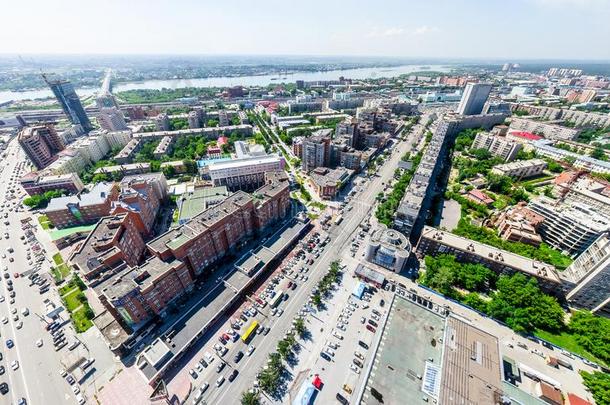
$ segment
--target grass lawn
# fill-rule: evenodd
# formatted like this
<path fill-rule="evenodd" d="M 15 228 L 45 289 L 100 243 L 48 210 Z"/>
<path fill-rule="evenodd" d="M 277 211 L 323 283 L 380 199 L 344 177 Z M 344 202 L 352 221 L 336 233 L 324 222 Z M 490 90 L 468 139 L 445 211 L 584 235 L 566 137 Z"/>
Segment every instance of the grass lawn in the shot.
<path fill-rule="evenodd" d="M 38 221 L 41 226 L 44 230 L 48 230 L 52 228 L 52 224 L 51 223 L 46 215 L 41 215 L 38 217 Z"/>
<path fill-rule="evenodd" d="M 84 332 L 93 326 L 93 322 L 87 318 L 85 314 L 88 304 L 84 304 L 82 308 L 75 312 L 71 314 L 71 318 L 74 324 L 77 333 L 81 333 Z"/>
<path fill-rule="evenodd" d="M 563 348 L 571 352 L 595 362 L 599 364 L 605 365 L 605 363 L 587 351 L 575 340 L 573 336 L 567 333 L 555 334 L 540 330 L 535 331 L 535 335 L 554 344 Z"/>
<path fill-rule="evenodd" d="M 57 266 L 63 263 L 64 262 L 62 257 L 60 253 L 57 253 L 53 255 L 53 260 Z"/>
<path fill-rule="evenodd" d="M 79 307 L 81 304 L 77 297 L 80 292 L 80 290 L 76 289 L 71 293 L 65 296 L 63 296 L 63 300 L 65 301 L 67 310 L 70 312 Z"/>

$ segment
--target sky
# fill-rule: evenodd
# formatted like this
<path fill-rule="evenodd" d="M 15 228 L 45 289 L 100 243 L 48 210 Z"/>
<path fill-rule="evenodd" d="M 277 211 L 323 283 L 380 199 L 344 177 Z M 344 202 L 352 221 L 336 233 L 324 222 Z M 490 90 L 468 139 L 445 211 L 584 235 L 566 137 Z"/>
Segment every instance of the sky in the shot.
<path fill-rule="evenodd" d="M 205 0 L 2 0 L 0 9 L 3 16 L 0 26 L 0 53 L 101 54 L 224 54 L 273 55 L 334 55 L 449 58 L 529 59 L 569 59 L 610 60 L 610 0 L 303 0 L 297 1 Z"/>

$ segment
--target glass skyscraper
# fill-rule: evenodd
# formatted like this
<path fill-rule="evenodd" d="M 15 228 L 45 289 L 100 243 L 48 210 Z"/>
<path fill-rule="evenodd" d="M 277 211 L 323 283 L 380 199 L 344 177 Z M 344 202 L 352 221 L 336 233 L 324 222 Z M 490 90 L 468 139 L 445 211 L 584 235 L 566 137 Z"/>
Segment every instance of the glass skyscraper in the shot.
<path fill-rule="evenodd" d="M 81 125 L 84 130 L 88 132 L 93 129 L 93 127 L 87 115 L 73 86 L 69 81 L 63 80 L 54 80 L 47 78 L 47 76 L 43 74 L 43 78 L 50 88 L 59 102 L 64 112 L 72 123 L 76 125 Z"/>

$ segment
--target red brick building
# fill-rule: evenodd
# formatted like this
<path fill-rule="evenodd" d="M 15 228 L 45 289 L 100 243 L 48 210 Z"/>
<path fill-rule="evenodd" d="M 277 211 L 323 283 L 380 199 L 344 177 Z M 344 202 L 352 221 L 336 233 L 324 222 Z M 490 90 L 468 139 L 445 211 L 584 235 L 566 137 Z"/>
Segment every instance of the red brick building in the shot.
<path fill-rule="evenodd" d="M 154 255 L 165 261 L 175 259 L 185 261 L 195 276 L 201 274 L 204 270 L 254 234 L 255 232 L 284 217 L 290 207 L 289 186 L 284 176 L 267 173 L 268 184 L 255 191 L 252 196 L 242 191 L 236 192 L 219 204 L 197 215 L 178 228 L 173 229 L 149 242 L 148 249 Z"/>
<path fill-rule="evenodd" d="M 147 321 L 153 316 L 163 316 L 169 304 L 193 288 L 193 279 L 185 263 L 177 260 L 165 262 L 155 256 L 137 267 L 126 269 L 118 275 L 107 280 L 95 288 L 103 305 L 118 319 L 129 326 Z"/>
<path fill-rule="evenodd" d="M 135 266 L 139 264 L 146 247 L 132 214 L 123 213 L 118 215 L 102 218 L 88 236 L 71 256 L 69 260 L 83 277 L 90 282 L 120 271 L 129 266 Z"/>

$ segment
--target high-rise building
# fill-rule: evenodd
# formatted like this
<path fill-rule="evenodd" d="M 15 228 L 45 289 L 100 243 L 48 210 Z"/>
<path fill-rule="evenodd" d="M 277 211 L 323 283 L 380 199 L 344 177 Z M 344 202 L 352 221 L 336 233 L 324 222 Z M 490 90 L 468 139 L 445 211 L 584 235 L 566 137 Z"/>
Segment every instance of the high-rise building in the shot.
<path fill-rule="evenodd" d="M 464 115 L 476 115 L 481 113 L 491 91 L 492 85 L 487 83 L 468 83 L 466 86 L 457 110 L 457 113 Z"/>
<path fill-rule="evenodd" d="M 330 135 L 321 132 L 322 130 L 315 133 L 303 141 L 302 150 L 302 167 L 304 171 L 308 172 L 318 167 L 327 167 L 330 163 L 330 153 L 331 149 L 330 145 L 331 141 Z"/>
<path fill-rule="evenodd" d="M 50 88 L 59 102 L 65 114 L 72 123 L 81 125 L 84 130 L 88 132 L 93 129 L 92 125 L 73 86 L 69 81 L 63 80 L 52 80 L 43 74 L 42 77 Z"/>
<path fill-rule="evenodd" d="M 112 93 L 108 92 L 102 92 L 104 93 L 99 93 L 96 98 L 96 106 L 100 109 L 105 108 L 109 108 L 114 107 L 118 109 L 119 107 L 118 103 L 116 99 Z"/>
<path fill-rule="evenodd" d="M 578 307 L 587 309 L 610 318 L 610 240 L 607 234 L 602 234 L 599 238 L 594 241 L 561 275 L 568 283 L 576 286 L 566 295 L 567 301 Z"/>
<path fill-rule="evenodd" d="M 122 113 L 118 108 L 114 107 L 102 107 L 97 117 L 98 122 L 101 127 L 102 128 L 109 131 L 118 131 L 125 130 L 128 128 Z"/>
<path fill-rule="evenodd" d="M 168 115 L 164 113 L 162 113 L 155 117 L 154 120 L 156 128 L 159 131 L 169 131 L 170 129 L 170 121 Z"/>
<path fill-rule="evenodd" d="M 18 137 L 19 143 L 26 154 L 35 166 L 39 169 L 45 168 L 57 159 L 57 153 L 64 149 L 64 145 L 61 139 L 52 125 L 49 124 L 23 128 Z"/>

